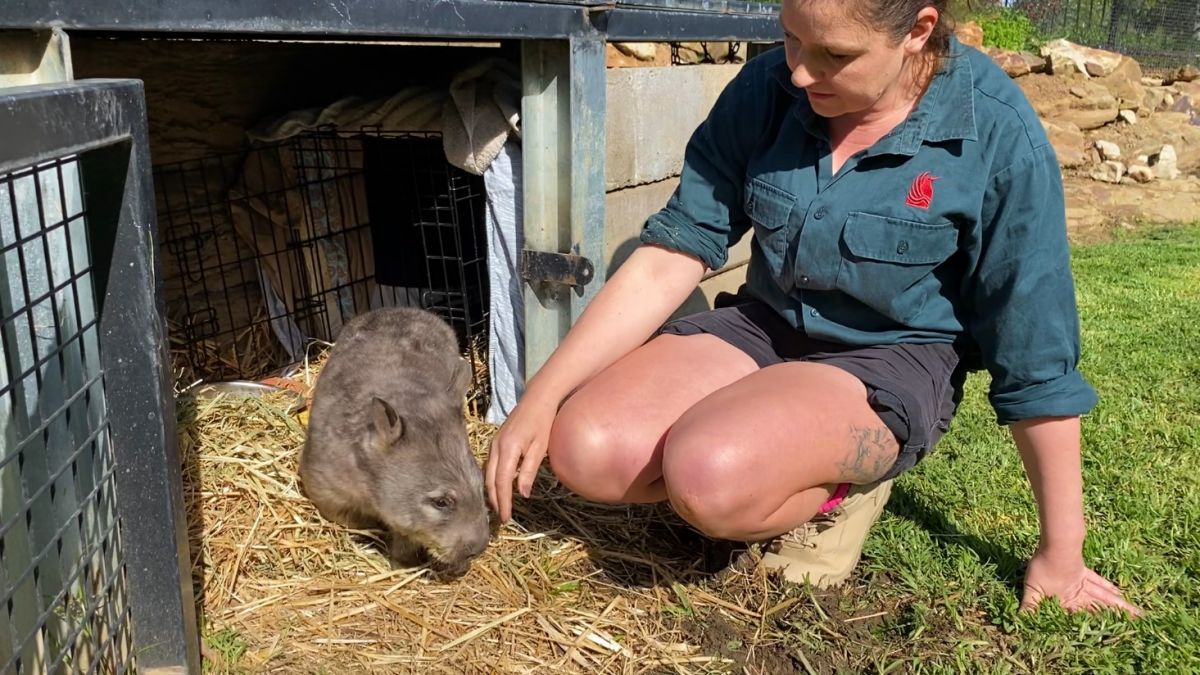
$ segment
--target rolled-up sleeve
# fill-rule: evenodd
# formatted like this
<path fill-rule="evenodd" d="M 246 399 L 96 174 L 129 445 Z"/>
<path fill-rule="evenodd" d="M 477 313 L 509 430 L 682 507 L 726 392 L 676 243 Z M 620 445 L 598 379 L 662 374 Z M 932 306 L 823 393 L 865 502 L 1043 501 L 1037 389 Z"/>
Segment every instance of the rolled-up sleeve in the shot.
<path fill-rule="evenodd" d="M 686 147 L 678 186 L 664 208 L 648 218 L 641 232 L 640 241 L 680 251 L 698 258 L 712 271 L 726 264 L 729 249 L 748 231 L 748 222 L 742 207 L 746 166 L 765 124 L 764 117 L 774 98 L 783 92 L 769 90 L 772 83 L 766 69 L 772 58 L 767 54 L 747 63 L 736 77 L 722 91 L 706 118 L 693 133 Z"/>
<path fill-rule="evenodd" d="M 1097 403 L 1097 393 L 1078 370 L 1080 354 L 1079 322 L 1066 233 L 1061 173 L 1051 146 L 1045 145 L 1035 148 L 994 176 L 985 199 L 978 264 L 969 296 L 972 302 L 969 328 L 993 381 L 988 395 L 1000 425 L 1037 417 L 1076 416 L 1089 412 Z"/>

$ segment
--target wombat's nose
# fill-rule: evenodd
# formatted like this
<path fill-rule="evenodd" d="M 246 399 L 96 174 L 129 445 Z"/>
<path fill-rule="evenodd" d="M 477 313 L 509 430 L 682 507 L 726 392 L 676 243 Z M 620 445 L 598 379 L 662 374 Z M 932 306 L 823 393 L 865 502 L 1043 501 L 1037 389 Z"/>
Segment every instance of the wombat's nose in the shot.
<path fill-rule="evenodd" d="M 471 547 L 469 548 L 468 555 L 473 558 L 483 554 L 488 548 L 490 541 L 490 536 L 481 538 L 480 538 L 473 542 Z M 490 530 L 486 533 L 490 535 Z"/>

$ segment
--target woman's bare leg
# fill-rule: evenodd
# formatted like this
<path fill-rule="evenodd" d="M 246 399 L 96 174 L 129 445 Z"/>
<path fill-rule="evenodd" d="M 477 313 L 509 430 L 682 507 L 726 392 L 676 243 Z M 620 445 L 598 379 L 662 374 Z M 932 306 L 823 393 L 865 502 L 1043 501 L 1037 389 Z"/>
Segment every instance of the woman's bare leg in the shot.
<path fill-rule="evenodd" d="M 549 458 L 552 471 L 565 486 L 586 499 L 604 502 L 647 503 L 663 501 L 668 497 L 662 481 L 661 464 L 663 442 L 669 429 L 685 411 L 712 393 L 758 370 L 757 364 L 741 350 L 710 334 L 683 336 L 661 334 L 593 378 L 570 397 L 559 411 L 549 438 Z"/>

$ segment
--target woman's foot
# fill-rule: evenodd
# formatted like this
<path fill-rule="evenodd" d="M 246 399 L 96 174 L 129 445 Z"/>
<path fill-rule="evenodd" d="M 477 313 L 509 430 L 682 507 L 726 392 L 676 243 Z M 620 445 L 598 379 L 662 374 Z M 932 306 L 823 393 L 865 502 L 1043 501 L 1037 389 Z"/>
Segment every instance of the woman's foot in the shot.
<path fill-rule="evenodd" d="M 872 484 L 851 486 L 840 503 L 827 512 L 819 514 L 810 521 L 770 542 L 764 550 L 762 564 L 770 571 L 780 570 L 786 580 L 797 583 L 810 582 L 813 586 L 823 589 L 838 586 L 849 577 L 859 562 L 865 541 L 870 529 L 878 519 L 888 499 L 893 481 L 889 480 Z"/>

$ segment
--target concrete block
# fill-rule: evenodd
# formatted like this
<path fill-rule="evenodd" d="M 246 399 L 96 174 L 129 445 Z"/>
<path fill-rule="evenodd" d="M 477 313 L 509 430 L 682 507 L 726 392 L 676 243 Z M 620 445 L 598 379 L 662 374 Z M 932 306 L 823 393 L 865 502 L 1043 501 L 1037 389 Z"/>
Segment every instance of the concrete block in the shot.
<path fill-rule="evenodd" d="M 745 281 L 746 275 L 746 265 L 742 264 L 732 267 L 728 267 L 723 271 L 707 278 L 701 282 L 699 286 L 672 315 L 672 319 L 712 309 L 715 298 L 721 292 L 735 293 Z"/>
<path fill-rule="evenodd" d="M 678 175 L 688 139 L 707 115 L 718 95 L 741 68 L 740 63 L 686 67 L 615 69 L 607 70 L 606 161 L 606 186 L 610 190 L 656 182 Z"/>
<path fill-rule="evenodd" d="M 677 177 L 658 182 L 609 192 L 606 196 L 605 215 L 605 253 L 610 274 L 626 260 L 638 243 L 638 238 L 646 219 L 666 205 L 678 183 Z M 748 261 L 751 236 L 747 234 L 730 252 L 726 269 Z"/>

